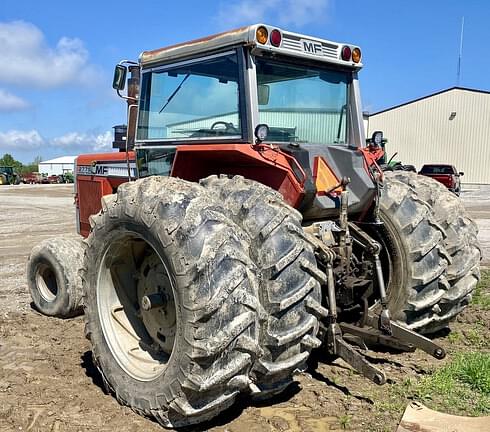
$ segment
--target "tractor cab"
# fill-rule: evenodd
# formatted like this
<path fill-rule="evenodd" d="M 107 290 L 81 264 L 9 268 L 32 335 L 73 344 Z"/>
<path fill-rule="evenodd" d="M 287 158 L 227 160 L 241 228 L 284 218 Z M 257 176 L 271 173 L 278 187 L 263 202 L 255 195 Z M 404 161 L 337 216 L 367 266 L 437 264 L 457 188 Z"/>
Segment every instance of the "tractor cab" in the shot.
<path fill-rule="evenodd" d="M 129 64 L 128 109 L 127 147 L 135 150 L 138 176 L 169 175 L 195 181 L 212 174 L 240 174 L 278 190 L 289 204 L 302 210 L 306 219 L 320 218 L 338 212 L 340 191 L 347 186 L 350 194 L 349 212 L 359 214 L 374 199 L 375 185 L 364 153 L 360 150 L 365 143 L 357 72 L 362 68 L 360 48 L 354 45 L 329 41 L 289 32 L 272 26 L 259 24 L 178 45 L 142 53 L 138 64 Z M 125 88 L 126 62 L 116 66 L 113 86 L 119 93 Z"/>

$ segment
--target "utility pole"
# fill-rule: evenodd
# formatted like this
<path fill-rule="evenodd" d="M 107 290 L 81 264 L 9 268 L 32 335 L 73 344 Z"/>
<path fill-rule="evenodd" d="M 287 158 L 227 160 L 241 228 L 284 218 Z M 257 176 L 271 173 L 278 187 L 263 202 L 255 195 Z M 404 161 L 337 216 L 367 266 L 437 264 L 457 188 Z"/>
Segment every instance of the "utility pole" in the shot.
<path fill-rule="evenodd" d="M 460 84 L 461 72 L 461 64 L 463 47 L 463 43 L 464 25 L 464 15 L 462 18 L 461 28 L 460 39 L 460 46 L 458 59 L 457 74 L 457 86 L 461 85 Z"/>

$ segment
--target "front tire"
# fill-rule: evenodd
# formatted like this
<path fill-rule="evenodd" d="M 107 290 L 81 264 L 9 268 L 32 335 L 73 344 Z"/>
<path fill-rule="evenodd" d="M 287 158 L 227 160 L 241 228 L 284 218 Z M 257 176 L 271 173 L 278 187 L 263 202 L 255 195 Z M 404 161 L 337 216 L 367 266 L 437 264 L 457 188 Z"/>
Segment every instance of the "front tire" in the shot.
<path fill-rule="evenodd" d="M 248 248 L 240 229 L 220 212 L 213 199 L 201 186 L 174 178 L 151 177 L 121 185 L 115 195 L 102 197 L 102 212 L 91 219 L 92 230 L 86 244 L 83 277 L 85 292 L 86 335 L 92 344 L 93 357 L 108 390 L 114 393 L 119 402 L 146 416 L 153 417 L 165 427 L 181 427 L 205 421 L 215 416 L 233 403 L 237 395 L 251 386 L 250 370 L 261 350 L 258 344 L 257 287 L 256 270 L 247 253 Z M 149 309 L 145 296 L 151 300 Z"/>

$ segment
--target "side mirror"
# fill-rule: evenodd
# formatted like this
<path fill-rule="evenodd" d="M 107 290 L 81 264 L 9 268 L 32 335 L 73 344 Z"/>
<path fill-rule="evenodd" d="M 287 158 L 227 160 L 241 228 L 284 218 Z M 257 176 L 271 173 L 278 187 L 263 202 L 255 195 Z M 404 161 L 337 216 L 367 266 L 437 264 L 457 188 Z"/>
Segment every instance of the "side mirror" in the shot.
<path fill-rule="evenodd" d="M 261 105 L 268 105 L 269 102 L 270 88 L 268 85 L 264 84 L 260 84 L 259 86 L 258 84 L 258 104 Z"/>
<path fill-rule="evenodd" d="M 464 176 L 464 172 L 459 172 L 460 177 L 461 176 Z"/>
<path fill-rule="evenodd" d="M 115 66 L 113 81 L 112 85 L 114 89 L 120 91 L 124 90 L 126 82 L 127 70 L 128 69 L 124 66 L 119 64 Z"/>

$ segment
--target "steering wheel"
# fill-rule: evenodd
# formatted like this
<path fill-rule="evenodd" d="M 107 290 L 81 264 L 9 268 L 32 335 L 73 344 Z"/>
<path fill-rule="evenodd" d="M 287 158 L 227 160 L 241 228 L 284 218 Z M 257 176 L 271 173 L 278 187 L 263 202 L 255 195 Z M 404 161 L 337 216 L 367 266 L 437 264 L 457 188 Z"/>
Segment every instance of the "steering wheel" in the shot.
<path fill-rule="evenodd" d="M 225 131 L 230 131 L 234 133 L 239 133 L 239 131 L 234 127 L 233 123 L 229 122 L 221 121 L 217 121 L 212 124 L 210 129 L 212 130 L 216 129 L 215 127 L 219 125 L 224 125 L 225 127 Z"/>

